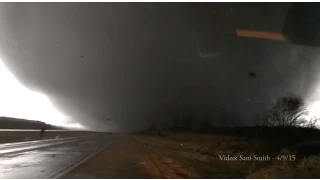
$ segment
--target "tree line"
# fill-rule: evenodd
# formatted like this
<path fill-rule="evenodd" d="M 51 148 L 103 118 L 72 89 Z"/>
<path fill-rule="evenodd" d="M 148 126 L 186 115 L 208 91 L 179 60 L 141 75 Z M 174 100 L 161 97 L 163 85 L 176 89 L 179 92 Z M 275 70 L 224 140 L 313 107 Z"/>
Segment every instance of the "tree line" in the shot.
<path fill-rule="evenodd" d="M 272 102 L 270 108 L 257 116 L 254 120 L 254 125 L 258 127 L 298 127 L 317 128 L 317 124 L 319 121 L 319 117 L 311 117 L 308 106 L 305 103 L 301 97 L 293 95 L 288 95 L 278 98 L 276 101 Z M 177 116 L 172 120 L 168 120 L 164 121 L 162 125 L 157 123 L 157 125 L 153 124 L 150 126 L 150 130 L 154 130 L 161 131 L 165 130 L 182 131 L 194 131 L 209 132 L 218 127 L 214 127 L 212 124 L 211 119 L 207 118 L 196 122 L 192 116 Z"/>

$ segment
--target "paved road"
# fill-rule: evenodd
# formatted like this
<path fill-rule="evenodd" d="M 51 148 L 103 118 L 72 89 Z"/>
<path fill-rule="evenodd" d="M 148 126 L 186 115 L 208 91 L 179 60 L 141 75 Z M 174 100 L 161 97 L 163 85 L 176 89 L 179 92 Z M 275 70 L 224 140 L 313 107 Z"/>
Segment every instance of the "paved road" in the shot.
<path fill-rule="evenodd" d="M 69 138 L 62 140 L 49 140 L 29 142 L 0 145 L 0 178 L 32 179 L 55 178 L 67 169 L 100 150 L 110 146 L 115 140 L 115 136 L 98 136 L 100 137 L 82 138 Z"/>

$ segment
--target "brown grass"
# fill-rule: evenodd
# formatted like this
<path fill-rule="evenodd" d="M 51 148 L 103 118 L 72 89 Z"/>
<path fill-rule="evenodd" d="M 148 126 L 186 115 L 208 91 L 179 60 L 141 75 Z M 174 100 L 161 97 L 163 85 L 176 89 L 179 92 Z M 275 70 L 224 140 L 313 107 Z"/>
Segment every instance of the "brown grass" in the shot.
<path fill-rule="evenodd" d="M 216 135 L 192 133 L 181 133 L 165 132 L 163 136 L 146 135 L 141 136 L 145 144 L 154 149 L 154 153 L 160 157 L 176 171 L 176 173 L 180 173 L 182 178 L 315 178 L 320 177 L 320 156 L 315 155 L 304 159 L 300 156 L 280 145 L 282 144 L 274 141 L 266 140 L 252 139 L 241 137 L 237 137 Z M 296 161 L 279 161 L 275 160 L 267 161 L 223 161 L 218 157 L 222 154 L 239 157 L 241 155 L 252 157 L 255 155 L 268 155 L 275 158 L 278 155 L 296 155 Z"/>

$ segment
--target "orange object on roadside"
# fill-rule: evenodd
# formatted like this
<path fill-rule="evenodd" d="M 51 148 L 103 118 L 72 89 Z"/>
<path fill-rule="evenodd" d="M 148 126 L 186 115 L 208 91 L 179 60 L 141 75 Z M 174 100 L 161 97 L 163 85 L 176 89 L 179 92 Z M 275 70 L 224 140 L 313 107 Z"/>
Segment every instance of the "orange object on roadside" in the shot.
<path fill-rule="evenodd" d="M 280 33 L 272 32 L 267 32 L 251 30 L 236 29 L 236 33 L 238 37 L 256 38 L 263 39 L 273 40 L 280 41 L 288 41 L 288 38 L 284 35 Z"/>

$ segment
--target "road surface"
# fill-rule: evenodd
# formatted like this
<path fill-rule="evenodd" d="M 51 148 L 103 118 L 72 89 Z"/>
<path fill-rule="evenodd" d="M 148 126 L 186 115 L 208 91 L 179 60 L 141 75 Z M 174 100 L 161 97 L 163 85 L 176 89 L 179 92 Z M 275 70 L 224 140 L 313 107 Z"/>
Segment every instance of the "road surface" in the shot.
<path fill-rule="evenodd" d="M 68 169 L 99 151 L 104 149 L 111 145 L 115 140 L 115 136 L 101 135 L 100 136 L 81 138 L 66 138 L 62 140 L 48 140 L 17 143 L 12 143 L 0 145 L 0 178 L 4 178 L 9 179 L 14 178 L 19 179 L 24 178 L 22 179 L 57 178 Z"/>
<path fill-rule="evenodd" d="M 125 179 L 164 178 L 163 176 L 164 172 L 165 172 L 167 175 L 168 171 L 161 171 L 159 169 L 160 167 L 157 160 L 151 156 L 153 155 L 152 150 L 147 147 L 144 143 L 137 139 L 137 137 L 130 135 L 118 135 L 115 142 L 111 146 L 107 148 L 96 156 L 95 156 L 85 163 L 83 163 L 62 176 L 59 178 L 66 179 Z"/>

